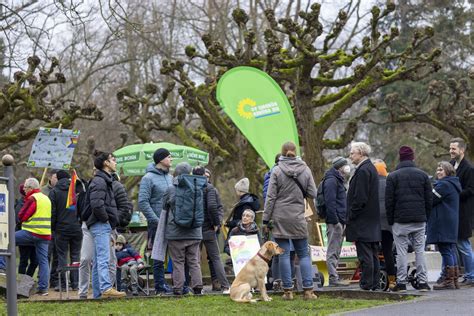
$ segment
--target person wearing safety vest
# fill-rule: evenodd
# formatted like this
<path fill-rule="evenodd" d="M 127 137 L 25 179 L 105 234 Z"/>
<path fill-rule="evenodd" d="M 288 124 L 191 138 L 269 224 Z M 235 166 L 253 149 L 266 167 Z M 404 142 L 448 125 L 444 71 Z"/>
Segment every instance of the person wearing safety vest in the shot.
<path fill-rule="evenodd" d="M 51 203 L 48 197 L 41 192 L 38 180 L 34 178 L 27 178 L 24 184 L 24 190 L 26 194 L 25 202 L 18 215 L 19 220 L 21 224 L 22 229 L 15 233 L 16 243 L 17 246 L 35 246 L 37 258 L 39 265 L 39 273 L 38 288 L 36 293 L 43 296 L 48 295 L 49 265 L 48 260 L 48 248 L 51 237 Z"/>

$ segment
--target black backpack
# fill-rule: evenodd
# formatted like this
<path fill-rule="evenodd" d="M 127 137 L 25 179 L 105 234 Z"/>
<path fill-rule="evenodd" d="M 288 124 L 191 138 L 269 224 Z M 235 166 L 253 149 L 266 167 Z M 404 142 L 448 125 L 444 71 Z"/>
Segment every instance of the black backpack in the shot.
<path fill-rule="evenodd" d="M 190 229 L 195 228 L 202 227 L 204 220 L 204 191 L 207 185 L 207 178 L 203 176 L 189 175 L 180 175 L 178 178 L 178 184 L 176 188 L 175 195 L 174 221 L 177 226 Z"/>
<path fill-rule="evenodd" d="M 324 187 L 323 189 L 325 179 L 323 179 L 319 185 L 318 187 L 316 199 L 316 206 L 318 217 L 322 219 L 325 219 L 327 215 L 327 208 L 325 203 L 324 192 Z"/>

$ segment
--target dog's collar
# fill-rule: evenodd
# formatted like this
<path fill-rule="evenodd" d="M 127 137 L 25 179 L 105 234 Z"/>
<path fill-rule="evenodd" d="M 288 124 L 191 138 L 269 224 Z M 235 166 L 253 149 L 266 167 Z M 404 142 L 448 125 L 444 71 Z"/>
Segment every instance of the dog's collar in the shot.
<path fill-rule="evenodd" d="M 265 257 L 259 252 L 256 254 L 268 264 L 270 263 L 271 259 L 271 258 L 269 259 Z"/>

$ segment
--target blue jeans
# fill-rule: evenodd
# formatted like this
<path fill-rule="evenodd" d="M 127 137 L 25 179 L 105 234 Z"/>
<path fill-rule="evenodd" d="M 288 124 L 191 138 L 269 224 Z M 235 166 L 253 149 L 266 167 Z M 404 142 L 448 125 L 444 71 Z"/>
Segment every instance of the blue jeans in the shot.
<path fill-rule="evenodd" d="M 474 268 L 473 255 L 470 240 L 468 239 L 458 239 L 457 245 L 464 267 L 465 272 L 463 276 L 467 279 L 473 279 L 474 281 Z"/>
<path fill-rule="evenodd" d="M 457 260 L 456 249 L 455 244 L 449 243 L 438 243 L 438 248 L 440 253 L 442 257 L 442 264 L 443 268 L 447 266 L 454 267 L 452 266 L 457 266 Z"/>
<path fill-rule="evenodd" d="M 306 238 L 302 239 L 291 239 L 293 240 L 285 239 L 275 238 L 276 243 L 286 251 L 283 254 L 279 255 L 279 262 L 280 272 L 284 289 L 289 289 L 293 288 L 291 268 L 290 260 L 290 256 L 291 248 L 290 241 L 292 241 L 296 254 L 298 257 L 301 271 L 303 287 L 305 289 L 313 288 L 312 265 L 308 247 L 308 243 Z"/>
<path fill-rule="evenodd" d="M 16 246 L 34 246 L 36 249 L 36 257 L 39 265 L 38 284 L 38 290 L 48 290 L 49 270 L 48 253 L 49 241 L 40 238 L 35 236 L 28 231 L 20 230 L 15 232 Z"/>
<path fill-rule="evenodd" d="M 89 230 L 94 240 L 94 245 L 95 251 L 93 259 L 92 281 L 93 293 L 93 298 L 99 298 L 103 292 L 111 288 L 112 284 L 109 274 L 110 249 L 111 227 L 109 223 L 97 222 L 92 225 Z"/>

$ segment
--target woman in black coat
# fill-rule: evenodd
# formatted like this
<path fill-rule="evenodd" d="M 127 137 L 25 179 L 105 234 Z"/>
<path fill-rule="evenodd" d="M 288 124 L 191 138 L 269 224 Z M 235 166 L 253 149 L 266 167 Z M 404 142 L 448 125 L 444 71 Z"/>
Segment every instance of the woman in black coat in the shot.
<path fill-rule="evenodd" d="M 428 219 L 426 244 L 437 244 L 440 254 L 441 252 L 443 271 L 445 268 L 447 276 L 441 284 L 434 285 L 433 290 L 450 289 L 455 289 L 455 272 L 457 268 L 456 242 L 458 237 L 459 207 L 459 195 L 461 191 L 461 186 L 459 180 L 455 175 L 455 170 L 449 162 L 443 161 L 438 164 L 436 172 L 437 180 L 434 184 L 433 193 L 433 207 L 430 215 Z"/>

